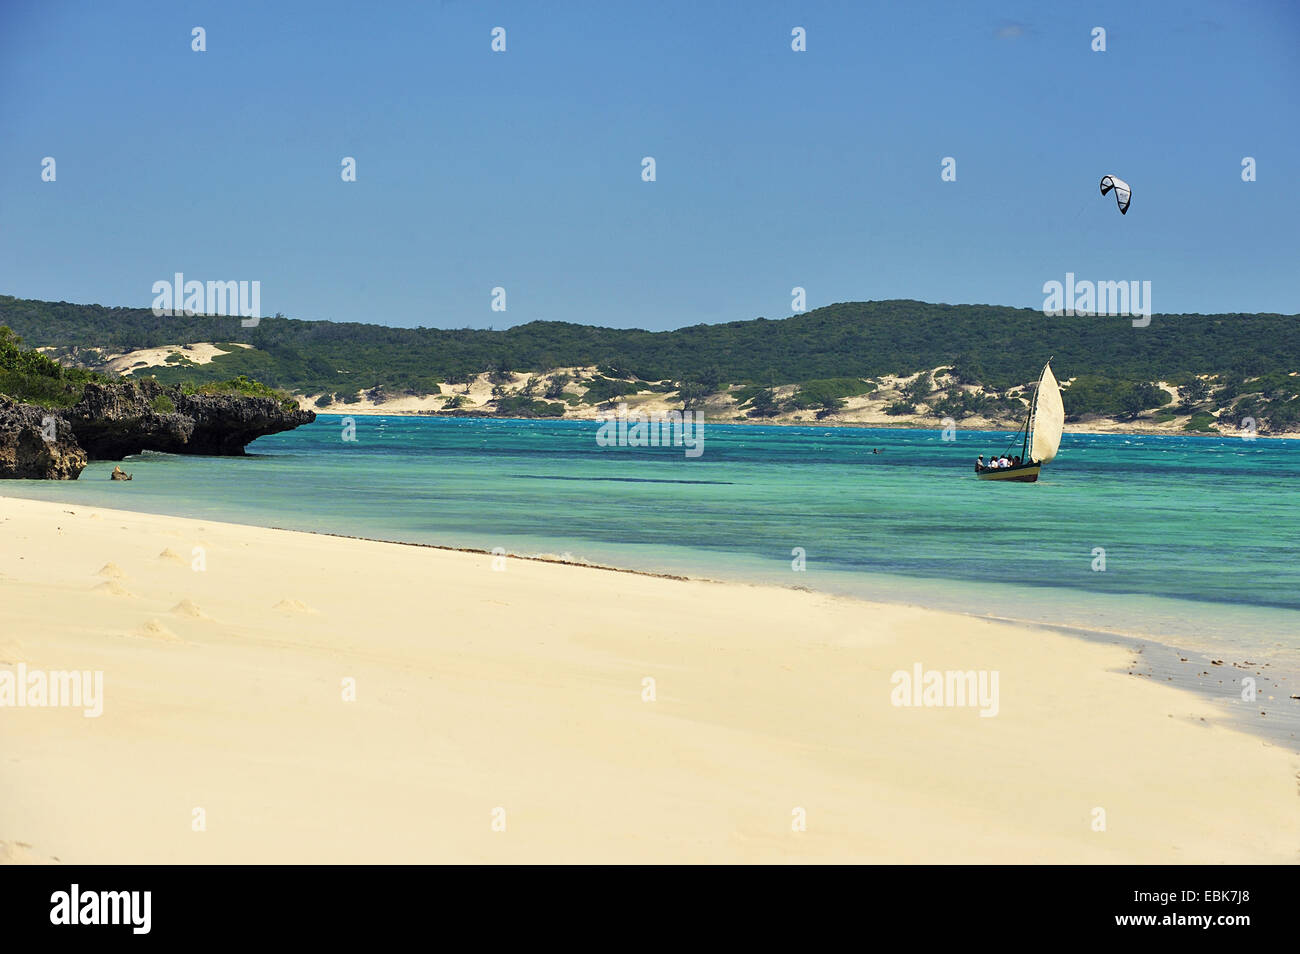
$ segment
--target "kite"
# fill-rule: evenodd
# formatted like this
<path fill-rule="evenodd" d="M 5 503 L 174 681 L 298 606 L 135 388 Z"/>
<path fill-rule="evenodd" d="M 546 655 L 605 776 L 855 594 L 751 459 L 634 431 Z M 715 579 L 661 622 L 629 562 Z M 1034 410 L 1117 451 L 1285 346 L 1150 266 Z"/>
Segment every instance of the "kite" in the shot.
<path fill-rule="evenodd" d="M 1115 191 L 1117 204 L 1121 214 L 1126 214 L 1131 200 L 1131 189 L 1125 181 L 1110 175 L 1104 175 L 1100 182 L 1100 189 L 1103 197 L 1113 189 Z"/>

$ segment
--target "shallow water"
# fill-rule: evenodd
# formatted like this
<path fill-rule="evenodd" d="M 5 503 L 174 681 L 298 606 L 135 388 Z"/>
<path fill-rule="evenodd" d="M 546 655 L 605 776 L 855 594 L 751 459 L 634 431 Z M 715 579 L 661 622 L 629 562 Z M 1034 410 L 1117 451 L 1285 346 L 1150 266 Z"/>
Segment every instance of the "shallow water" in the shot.
<path fill-rule="evenodd" d="M 356 442 L 343 441 L 340 416 L 321 416 L 315 424 L 255 442 L 248 458 L 206 458 L 145 454 L 123 464 L 136 478 L 128 484 L 106 480 L 113 463 L 94 463 L 77 482 L 6 481 L 0 493 L 109 507 L 525 554 L 558 554 L 627 568 L 796 585 L 871 598 L 1109 631 L 1152 635 L 1206 650 L 1300 657 L 1300 571 L 1294 539 L 1300 523 L 1300 446 L 1293 442 L 1216 437 L 1065 435 L 1060 453 L 1037 484 L 997 484 L 974 479 L 973 458 L 1006 447 L 1007 435 L 960 431 L 945 443 L 939 430 L 706 425 L 702 454 L 691 459 L 682 448 L 598 447 L 595 422 L 356 417 Z M 806 568 L 796 572 L 798 548 Z"/>

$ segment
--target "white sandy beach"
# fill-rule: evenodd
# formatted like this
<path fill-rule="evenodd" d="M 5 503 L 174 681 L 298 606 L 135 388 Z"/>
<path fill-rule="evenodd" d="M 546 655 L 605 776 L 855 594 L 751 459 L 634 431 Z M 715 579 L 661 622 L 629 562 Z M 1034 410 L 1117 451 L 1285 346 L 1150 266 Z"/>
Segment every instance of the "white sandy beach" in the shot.
<path fill-rule="evenodd" d="M 498 572 L 488 556 L 0 497 L 0 669 L 103 671 L 103 714 L 94 719 L 71 707 L 0 707 L 0 861 L 125 862 L 1296 862 L 1300 845 L 1299 759 L 1259 738 L 1217 725 L 1209 706 L 1187 692 L 1125 675 L 1128 651 L 1024 627 L 789 590 L 660 578 L 509 558 Z M 890 675 L 918 664 L 929 670 L 998 671 L 998 714 L 983 718 L 976 707 L 896 707 Z M 343 701 L 345 680 L 355 680 L 356 701 Z M 643 701 L 645 678 L 654 679 L 655 701 Z"/>

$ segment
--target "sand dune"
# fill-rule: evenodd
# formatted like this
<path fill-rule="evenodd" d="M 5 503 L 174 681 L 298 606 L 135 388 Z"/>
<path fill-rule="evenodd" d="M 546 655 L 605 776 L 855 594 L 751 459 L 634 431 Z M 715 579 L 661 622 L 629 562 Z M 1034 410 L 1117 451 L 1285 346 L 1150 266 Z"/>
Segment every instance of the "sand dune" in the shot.
<path fill-rule="evenodd" d="M 205 619 L 207 618 L 198 606 L 191 599 L 183 599 L 173 607 L 170 612 L 177 615 L 199 619 Z"/>
<path fill-rule="evenodd" d="M 121 597 L 130 597 L 134 595 L 116 580 L 111 579 L 97 585 L 93 588 L 95 592 Z"/>
<path fill-rule="evenodd" d="M 0 864 L 29 865 L 56 864 L 59 859 L 43 857 L 33 851 L 31 845 L 20 842 L 10 842 L 0 841 Z"/>
<path fill-rule="evenodd" d="M 6 544 L 0 551 L 0 655 L 42 669 L 103 671 L 103 715 L 93 719 L 72 708 L 0 708 L 0 860 L 86 862 L 510 862 L 581 861 L 1296 862 L 1300 842 L 1295 756 L 1220 724 L 1207 702 L 1165 685 L 1124 675 L 1127 650 L 1012 625 L 782 589 L 674 580 L 517 559 L 497 574 L 488 556 L 109 511 L 103 521 L 60 513 L 56 504 L 0 498 Z M 896 706 L 894 676 L 924 669 L 998 672 L 996 716 L 969 707 Z M 168 534 L 195 540 L 202 525 L 207 570 L 161 566 L 157 557 Z M 136 600 L 105 600 L 86 586 L 86 573 L 109 562 L 130 576 Z M 201 605 L 212 621 L 175 609 Z M 289 600 L 318 612 L 278 610 Z"/>
<path fill-rule="evenodd" d="M 180 642 L 179 637 L 159 621 L 155 619 L 150 619 L 134 631 L 133 635 L 144 638 L 167 642 Z"/>
<path fill-rule="evenodd" d="M 316 611 L 300 600 L 292 599 L 281 599 L 273 608 L 279 611 L 294 613 L 311 615 L 316 613 Z"/>

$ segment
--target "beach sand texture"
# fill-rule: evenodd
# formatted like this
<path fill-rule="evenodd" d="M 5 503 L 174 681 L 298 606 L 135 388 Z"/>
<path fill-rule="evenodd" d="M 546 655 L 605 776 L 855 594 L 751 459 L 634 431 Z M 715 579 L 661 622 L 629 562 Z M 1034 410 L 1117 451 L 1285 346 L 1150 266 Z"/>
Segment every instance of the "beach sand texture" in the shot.
<path fill-rule="evenodd" d="M 1183 691 L 1126 675 L 1129 651 L 1040 630 L 916 608 L 874 604 L 789 589 L 679 580 L 564 565 L 465 553 L 0 497 L 0 668 L 103 671 L 103 715 L 88 719 L 76 708 L 0 707 L 0 862 L 991 862 L 1294 863 L 1300 856 L 1300 760 L 1284 749 L 1217 723 L 1209 704 Z M 894 706 L 892 673 L 924 669 L 998 671 L 998 714 L 983 718 L 976 707 Z"/>

